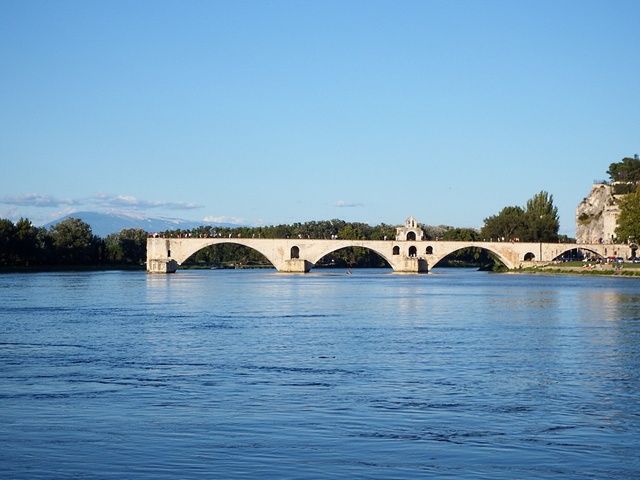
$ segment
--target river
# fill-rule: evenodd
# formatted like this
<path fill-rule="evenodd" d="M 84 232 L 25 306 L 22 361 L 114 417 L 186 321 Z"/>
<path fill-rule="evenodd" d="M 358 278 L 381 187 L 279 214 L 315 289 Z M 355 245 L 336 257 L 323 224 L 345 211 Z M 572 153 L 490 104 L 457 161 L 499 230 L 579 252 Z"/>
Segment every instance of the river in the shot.
<path fill-rule="evenodd" d="M 498 274 L 454 269 L 435 269 L 430 275 L 397 275 L 385 270 L 317 271 L 304 275 L 288 275 L 269 270 L 180 271 L 172 275 L 151 275 L 141 272 L 73 272 L 0 275 L 0 470 L 2 478 L 22 479 L 119 478 L 142 479 L 209 478 L 239 479 L 392 478 L 584 478 L 640 478 L 640 284 L 638 279 Z"/>

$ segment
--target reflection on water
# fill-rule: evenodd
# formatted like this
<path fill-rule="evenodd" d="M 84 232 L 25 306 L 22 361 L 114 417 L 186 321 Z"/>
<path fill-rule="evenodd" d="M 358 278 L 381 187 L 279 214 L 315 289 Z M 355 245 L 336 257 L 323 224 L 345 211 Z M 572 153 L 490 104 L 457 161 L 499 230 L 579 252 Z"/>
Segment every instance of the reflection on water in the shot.
<path fill-rule="evenodd" d="M 444 478 L 634 478 L 640 474 L 639 446 L 640 289 L 633 279 L 496 275 L 473 271 L 441 269 L 430 275 L 393 275 L 386 270 L 320 271 L 305 275 L 284 275 L 271 271 L 183 271 L 167 276 L 127 272 L 0 275 L 3 308 L 0 312 L 0 468 L 7 478 L 324 478 Z"/>

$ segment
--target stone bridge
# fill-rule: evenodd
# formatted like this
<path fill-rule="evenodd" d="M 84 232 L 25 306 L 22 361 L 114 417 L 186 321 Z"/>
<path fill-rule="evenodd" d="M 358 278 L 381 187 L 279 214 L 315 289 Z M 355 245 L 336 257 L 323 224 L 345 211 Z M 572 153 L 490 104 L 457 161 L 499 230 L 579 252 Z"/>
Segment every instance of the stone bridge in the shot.
<path fill-rule="evenodd" d="M 410 234 L 408 240 L 391 240 L 301 239 L 271 239 L 235 237 L 229 238 L 149 238 L 147 242 L 147 271 L 151 273 L 171 273 L 176 271 L 178 266 L 199 250 L 209 246 L 226 243 L 239 244 L 256 250 L 266 257 L 279 272 L 298 273 L 306 273 L 323 257 L 342 248 L 353 247 L 365 248 L 373 251 L 385 259 L 396 273 L 426 273 L 448 255 L 461 249 L 472 247 L 480 248 L 491 252 L 509 269 L 550 262 L 574 249 L 581 249 L 599 257 L 617 256 L 630 257 L 631 251 L 628 245 L 606 244 L 531 243 L 523 242 L 475 242 L 453 241 L 416 240 Z"/>

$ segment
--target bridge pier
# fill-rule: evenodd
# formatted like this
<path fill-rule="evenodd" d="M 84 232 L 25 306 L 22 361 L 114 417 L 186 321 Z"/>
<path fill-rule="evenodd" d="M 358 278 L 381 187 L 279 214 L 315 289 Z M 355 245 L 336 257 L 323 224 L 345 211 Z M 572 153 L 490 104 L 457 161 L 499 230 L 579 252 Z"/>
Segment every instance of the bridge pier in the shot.
<path fill-rule="evenodd" d="M 311 269 L 313 265 L 312 263 L 306 260 L 302 259 L 292 259 L 288 260 L 285 260 L 283 265 L 278 270 L 279 272 L 288 273 L 308 273 Z"/>
<path fill-rule="evenodd" d="M 394 273 L 409 274 L 424 273 L 428 273 L 429 265 L 426 259 L 418 257 L 403 257 L 405 258 L 400 258 L 394 261 L 392 266 Z"/>
<path fill-rule="evenodd" d="M 175 260 L 170 259 L 147 259 L 147 273 L 160 273 L 162 274 L 173 273 L 177 272 L 178 264 Z"/>

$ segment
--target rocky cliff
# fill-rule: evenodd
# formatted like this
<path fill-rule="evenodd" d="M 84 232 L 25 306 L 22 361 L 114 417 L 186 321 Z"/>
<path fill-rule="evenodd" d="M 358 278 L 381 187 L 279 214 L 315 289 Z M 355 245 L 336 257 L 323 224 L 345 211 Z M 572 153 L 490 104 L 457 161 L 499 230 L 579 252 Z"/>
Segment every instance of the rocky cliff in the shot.
<path fill-rule="evenodd" d="M 578 206 L 576 210 L 576 240 L 580 243 L 611 243 L 615 237 L 615 230 L 619 213 L 617 200 L 620 196 L 614 195 L 611 186 L 607 184 L 594 184 L 590 193 Z"/>

